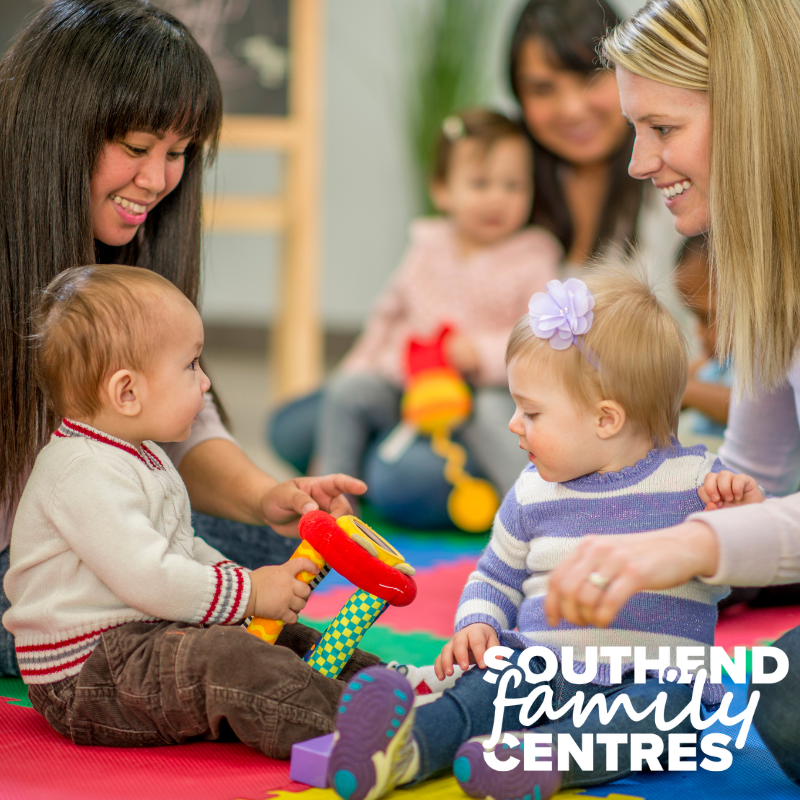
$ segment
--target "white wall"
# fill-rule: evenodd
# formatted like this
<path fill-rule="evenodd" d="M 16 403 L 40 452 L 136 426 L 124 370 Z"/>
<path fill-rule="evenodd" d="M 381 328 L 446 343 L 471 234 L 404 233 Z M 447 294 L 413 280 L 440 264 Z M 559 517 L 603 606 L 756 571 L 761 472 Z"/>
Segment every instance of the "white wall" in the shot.
<path fill-rule="evenodd" d="M 325 75 L 323 233 L 321 305 L 325 325 L 332 329 L 356 329 L 404 252 L 408 224 L 415 213 L 412 179 L 403 135 L 404 127 L 400 89 L 401 57 L 399 45 L 398 19 L 407 0 L 329 0 L 327 6 Z M 274 316 L 280 241 L 267 235 L 208 235 L 205 252 L 204 320 L 213 324 L 269 324 Z M 237 193 L 267 191 L 280 180 L 280 160 L 270 157 L 222 155 L 208 186 Z M 488 68 L 493 72 L 498 103 L 508 102 L 503 90 L 505 42 L 508 24 L 520 0 L 497 0 L 496 48 Z"/>
<path fill-rule="evenodd" d="M 400 89 L 401 71 L 398 24 L 402 8 L 412 0 L 327 0 L 325 76 L 323 232 L 321 306 L 325 326 L 330 329 L 356 329 L 403 254 L 408 223 L 415 213 L 412 180 L 403 134 L 404 127 Z M 207 242 L 203 316 L 207 323 L 260 325 L 269 324 L 274 317 L 280 240 L 266 235 L 210 235 Z M 208 186 L 237 193 L 267 191 L 280 184 L 280 160 L 271 156 L 222 155 Z M 511 25 L 522 0 L 495 0 L 497 11 L 494 51 L 486 69 L 491 70 L 496 101 L 501 107 L 511 102 L 505 86 L 506 48 Z M 611 0 L 627 15 L 642 5 L 642 0 Z"/>

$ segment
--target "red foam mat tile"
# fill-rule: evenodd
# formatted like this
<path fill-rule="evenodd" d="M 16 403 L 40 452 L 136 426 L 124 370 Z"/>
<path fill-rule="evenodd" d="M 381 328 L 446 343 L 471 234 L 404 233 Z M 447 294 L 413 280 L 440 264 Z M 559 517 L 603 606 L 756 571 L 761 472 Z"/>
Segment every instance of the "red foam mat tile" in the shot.
<path fill-rule="evenodd" d="M 51 730 L 44 719 L 33 709 L 11 705 L 0 699 L 0 800 L 262 800 L 276 790 L 306 788 L 289 780 L 289 763 L 270 759 L 240 743 L 197 742 L 185 745 L 135 749 L 78 746 Z"/>
<path fill-rule="evenodd" d="M 749 647 L 773 641 L 788 631 L 800 625 L 800 606 L 792 606 L 765 608 L 749 608 L 741 605 L 729 608 L 721 613 L 716 629 L 715 644 L 730 650 L 736 645 Z"/>
<path fill-rule="evenodd" d="M 440 564 L 433 568 L 418 571 L 414 577 L 418 590 L 417 597 L 411 605 L 401 608 L 389 607 L 381 616 L 377 624 L 388 627 L 397 632 L 426 632 L 439 637 L 450 638 L 453 634 L 455 615 L 459 600 L 470 573 L 474 570 L 477 560 L 474 556 L 454 560 L 451 564 L 444 565 Z M 336 616 L 354 591 L 351 586 L 328 591 L 322 594 L 313 593 L 301 615 L 312 620 L 329 619 Z"/>
<path fill-rule="evenodd" d="M 419 593 L 413 604 L 403 608 L 388 608 L 376 623 L 398 632 L 422 632 L 448 639 L 453 635 L 453 625 L 459 598 L 469 575 L 475 567 L 476 557 L 470 556 L 457 559 L 450 564 L 419 570 L 415 576 Z M 800 625 L 800 606 L 752 609 L 745 606 L 728 608 L 721 614 L 716 630 L 715 644 L 729 649 L 737 645 L 752 646 L 777 639 L 785 632 Z M 352 587 L 342 587 L 323 593 L 313 593 L 302 615 L 312 620 L 325 620 L 336 616 L 353 591 Z"/>

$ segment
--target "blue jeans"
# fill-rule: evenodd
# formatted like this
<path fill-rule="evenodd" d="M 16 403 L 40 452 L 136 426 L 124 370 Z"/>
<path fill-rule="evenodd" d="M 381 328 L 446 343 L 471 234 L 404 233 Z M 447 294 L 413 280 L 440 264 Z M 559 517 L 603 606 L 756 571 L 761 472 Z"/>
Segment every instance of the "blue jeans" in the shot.
<path fill-rule="evenodd" d="M 213 517 L 193 512 L 192 519 L 195 533 L 230 559 L 253 570 L 261 566 L 285 563 L 295 550 L 300 540 L 281 536 L 268 527 L 251 525 Z M 0 624 L 0 675 L 19 676 L 19 670 L 15 653 L 13 636 Z M 0 553 L 0 586 L 9 566 L 9 547 Z M 0 588 L 0 616 L 8 609 L 9 603 L 4 593 Z"/>
<path fill-rule="evenodd" d="M 0 676 L 19 676 L 19 670 L 15 653 L 13 636 L 0 624 Z M 2 582 L 9 567 L 10 548 L 8 547 L 0 553 L 0 617 L 11 606 L 2 588 Z"/>
<path fill-rule="evenodd" d="M 322 395 L 321 390 L 281 406 L 273 413 L 267 424 L 266 439 L 275 451 L 301 474 L 307 474 L 314 449 L 317 423 Z"/>
<path fill-rule="evenodd" d="M 800 693 L 800 626 L 790 631 L 772 645 L 783 650 L 787 655 L 790 667 L 787 676 L 780 682 L 773 684 L 761 684 L 749 687 L 749 694 L 756 689 L 761 694 L 753 720 L 756 729 L 772 754 L 787 776 L 796 783 L 800 783 Z"/>
<path fill-rule="evenodd" d="M 282 564 L 288 560 L 300 543 L 300 539 L 284 537 L 266 526 L 257 526 L 192 512 L 192 523 L 196 535 L 221 552 L 228 558 L 250 569 L 255 569 L 262 566 Z"/>
<path fill-rule="evenodd" d="M 377 454 L 379 444 L 391 430 L 394 423 L 388 423 L 368 444 L 359 468 L 353 473 L 365 480 L 369 488 L 367 498 L 370 504 L 383 518 L 400 525 L 416 529 L 436 529 L 453 527 L 447 511 L 447 500 L 452 487 L 444 480 L 442 459 L 433 453 L 427 440 L 417 439 L 400 460 L 392 464 L 386 464 Z M 276 452 L 302 474 L 307 472 L 315 448 L 317 425 L 322 397 L 322 391 L 302 398 L 278 409 L 270 419 L 267 431 L 268 442 Z M 473 460 L 466 467 L 474 475 L 481 474 Z"/>
<path fill-rule="evenodd" d="M 471 737 L 491 734 L 495 711 L 493 703 L 497 695 L 497 685 L 483 681 L 485 671 L 474 668 L 459 678 L 453 688 L 445 691 L 441 699 L 418 708 L 414 726 L 414 735 L 419 746 L 420 758 L 418 781 L 451 769 L 458 748 Z M 663 690 L 668 694 L 664 717 L 671 720 L 688 705 L 692 695 L 691 688 L 685 684 L 659 683 L 655 678 L 639 685 L 633 682 L 633 673 L 625 675 L 621 684 L 609 686 L 571 684 L 565 680 L 559 670 L 547 685 L 553 690 L 553 709 L 561 709 L 579 690 L 584 693 L 585 703 L 591 696 L 601 693 L 611 700 L 623 693 L 629 697 L 633 707 L 639 712 L 650 705 Z M 555 746 L 558 733 L 571 734 L 576 744 L 581 742 L 581 734 L 614 733 L 657 734 L 665 745 L 658 761 L 666 764 L 668 733 L 695 733 L 688 718 L 668 732 L 659 732 L 651 714 L 639 722 L 632 722 L 621 708 L 607 725 L 601 725 L 596 708 L 580 728 L 576 727 L 569 712 L 559 721 L 550 722 L 544 714 L 535 727 L 537 733 L 552 733 Z M 594 741 L 594 771 L 586 772 L 579 769 L 571 758 L 569 771 L 561 773 L 561 788 L 594 786 L 626 776 L 631 773 L 629 747 L 623 744 L 619 748 L 618 770 L 606 770 L 606 746 Z M 522 727 L 519 720 L 520 705 L 504 709 L 503 731 L 520 731 Z M 512 680 L 506 690 L 506 698 L 525 698 L 541 684 L 532 685 L 523 680 L 515 689 Z M 538 674 L 545 670 L 544 660 L 536 656 L 530 663 L 531 671 Z M 523 651 L 517 651 L 508 661 L 515 663 Z"/>

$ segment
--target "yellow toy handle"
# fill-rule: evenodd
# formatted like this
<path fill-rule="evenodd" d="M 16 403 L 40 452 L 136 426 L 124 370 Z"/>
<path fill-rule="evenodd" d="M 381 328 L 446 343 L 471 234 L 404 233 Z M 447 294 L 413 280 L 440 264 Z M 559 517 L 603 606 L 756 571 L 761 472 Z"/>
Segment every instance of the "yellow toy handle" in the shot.
<path fill-rule="evenodd" d="M 444 479 L 454 487 L 448 498 L 447 506 L 449 515 L 454 523 L 463 530 L 470 532 L 482 532 L 490 528 L 500 504 L 500 499 L 493 485 L 486 480 L 472 477 L 465 470 L 467 455 L 465 448 L 449 439 L 449 431 L 440 430 L 432 434 L 431 447 L 434 452 L 445 460 Z"/>
<path fill-rule="evenodd" d="M 320 571 L 317 575 L 313 575 L 307 571 L 303 570 L 296 577 L 300 580 L 310 585 L 313 590 L 329 571 L 329 568 L 320 554 L 309 544 L 303 540 L 289 559 L 303 557 L 308 558 L 318 566 Z M 257 636 L 269 644 L 274 644 L 278 637 L 284 625 L 283 620 L 272 620 L 253 617 L 249 623 L 247 631 Z"/>

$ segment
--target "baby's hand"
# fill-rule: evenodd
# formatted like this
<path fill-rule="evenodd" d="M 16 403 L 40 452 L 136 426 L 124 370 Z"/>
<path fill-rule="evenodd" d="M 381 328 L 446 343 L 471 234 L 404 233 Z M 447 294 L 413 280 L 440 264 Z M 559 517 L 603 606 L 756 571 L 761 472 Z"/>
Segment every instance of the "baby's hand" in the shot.
<path fill-rule="evenodd" d="M 498 637 L 493 627 L 484 623 L 473 623 L 460 630 L 444 647 L 441 653 L 436 659 L 434 667 L 437 678 L 443 680 L 454 673 L 453 665 L 455 661 L 464 670 L 468 669 L 470 663 L 477 664 L 480 669 L 485 669 L 484 655 L 488 648 L 499 645 Z"/>
<path fill-rule="evenodd" d="M 445 345 L 447 359 L 452 366 L 462 374 L 469 374 L 475 372 L 479 369 L 480 365 L 479 355 L 473 345 L 467 337 L 459 334 L 451 334 L 446 338 Z"/>
<path fill-rule="evenodd" d="M 698 492 L 700 498 L 706 505 L 704 510 L 708 511 L 735 506 L 762 502 L 766 498 L 753 478 L 747 475 L 734 473 L 725 469 L 718 473 L 709 473 L 706 477 L 703 485 Z"/>
<path fill-rule="evenodd" d="M 304 608 L 311 591 L 310 586 L 295 577 L 304 570 L 315 575 L 319 572 L 318 568 L 309 558 L 295 558 L 281 565 L 261 567 L 249 573 L 251 584 L 251 592 L 245 615 L 269 619 L 280 620 L 289 625 L 297 621 L 299 612 Z"/>

